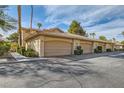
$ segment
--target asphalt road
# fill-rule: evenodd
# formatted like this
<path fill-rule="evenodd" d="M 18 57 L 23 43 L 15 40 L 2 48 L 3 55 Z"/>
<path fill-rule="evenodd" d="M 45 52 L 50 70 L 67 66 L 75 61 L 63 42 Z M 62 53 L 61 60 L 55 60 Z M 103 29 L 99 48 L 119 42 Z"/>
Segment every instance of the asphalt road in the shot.
<path fill-rule="evenodd" d="M 83 57 L 82 56 L 78 57 L 79 59 L 80 60 L 75 59 L 78 58 L 73 56 L 74 57 L 51 58 L 46 62 L 35 62 L 24 63 L 4 64 L 0 64 L 0 87 L 7 88 L 17 87 L 20 88 L 37 88 L 41 87 L 50 88 L 94 88 L 116 88 L 116 87 L 120 88 L 124 88 L 124 53 L 120 53 L 122 54 L 110 54 L 106 56 L 95 57 L 87 59 L 83 59 Z"/>

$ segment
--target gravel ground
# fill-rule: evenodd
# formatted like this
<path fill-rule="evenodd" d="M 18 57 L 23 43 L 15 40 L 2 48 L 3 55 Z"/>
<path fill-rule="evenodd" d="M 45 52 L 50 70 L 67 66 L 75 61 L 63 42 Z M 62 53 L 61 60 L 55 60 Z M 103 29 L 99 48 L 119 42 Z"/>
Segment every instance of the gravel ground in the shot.
<path fill-rule="evenodd" d="M 6 88 L 11 88 L 15 87 L 22 88 L 66 88 L 91 88 L 106 88 L 104 87 L 113 88 L 117 88 L 115 87 L 123 88 L 124 86 L 124 55 L 110 56 L 113 54 L 108 54 L 107 56 L 91 57 L 85 59 L 84 56 L 73 56 L 54 58 L 50 58 L 48 61 L 44 62 L 37 61 L 37 62 L 18 63 L 8 64 L 0 64 L 0 87 Z"/>

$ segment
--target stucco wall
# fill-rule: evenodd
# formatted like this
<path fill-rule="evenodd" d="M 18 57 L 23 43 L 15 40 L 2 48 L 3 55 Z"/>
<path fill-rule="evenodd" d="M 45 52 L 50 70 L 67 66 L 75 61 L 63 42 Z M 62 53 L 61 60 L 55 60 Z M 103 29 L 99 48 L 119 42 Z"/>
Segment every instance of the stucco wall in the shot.
<path fill-rule="evenodd" d="M 29 36 L 34 34 L 38 32 L 33 30 L 32 31 L 28 30 L 22 29 L 22 34 L 21 32 L 22 36 L 22 46 L 25 46 L 26 43 L 24 39 Z"/>
<path fill-rule="evenodd" d="M 83 53 L 92 53 L 93 51 L 92 52 L 93 48 L 93 42 L 89 41 L 86 41 L 80 40 L 80 44 L 83 50 Z"/>
<path fill-rule="evenodd" d="M 113 49 L 113 48 L 112 44 L 106 44 L 106 49 Z"/>
<path fill-rule="evenodd" d="M 68 52 L 66 50 L 66 48 L 67 50 L 69 46 L 71 50 L 71 53 L 70 52 L 70 50 L 68 50 L 69 54 L 75 54 L 74 53 L 74 49 L 75 50 L 77 46 L 82 46 L 82 47 L 84 51 L 84 53 L 90 53 L 94 52 L 94 49 L 98 46 L 102 46 L 103 52 L 107 50 L 105 49 L 111 48 L 109 49 L 113 49 L 115 47 L 118 49 L 122 48 L 121 47 L 117 45 L 116 46 L 112 46 L 114 45 L 107 43 L 109 44 L 98 42 L 89 41 L 76 39 L 62 38 L 58 37 L 46 36 L 37 36 L 39 37 L 35 37 L 27 41 L 27 47 L 29 47 L 33 49 L 38 52 L 40 57 L 45 56 L 45 45 L 47 42 L 47 47 L 52 47 L 53 50 L 52 51 L 54 50 L 53 57 L 55 53 L 56 52 L 62 52 L 63 55 L 64 51 Z M 55 43 L 51 43 L 49 44 L 53 44 L 57 46 L 53 46 L 52 46 L 48 44 L 49 42 L 53 42 Z M 60 46 L 57 45 L 58 44 L 59 42 Z M 56 51 L 56 49 L 57 49 L 59 50 Z M 64 48 L 65 47 L 65 50 L 62 49 L 64 49 Z M 53 48 L 55 47 L 55 49 Z M 62 53 L 58 53 L 60 54 Z M 65 54 L 67 54 L 66 52 Z M 65 43 L 65 46 L 64 45 Z M 59 48 L 60 47 L 62 48 Z"/>
<path fill-rule="evenodd" d="M 27 43 L 27 44 L 24 45 L 27 47 L 33 49 L 37 52 L 38 52 L 40 56 L 40 47 L 41 49 L 40 44 L 41 44 L 40 41 L 41 43 L 40 37 L 38 37 L 34 39 L 30 39 Z"/>
<path fill-rule="evenodd" d="M 119 45 L 115 45 L 115 48 L 118 49 L 123 49 L 123 47 Z"/>
<path fill-rule="evenodd" d="M 105 52 L 106 50 L 106 44 L 105 43 L 97 42 L 93 42 L 93 50 L 97 48 L 98 46 L 102 46 L 102 51 Z"/>

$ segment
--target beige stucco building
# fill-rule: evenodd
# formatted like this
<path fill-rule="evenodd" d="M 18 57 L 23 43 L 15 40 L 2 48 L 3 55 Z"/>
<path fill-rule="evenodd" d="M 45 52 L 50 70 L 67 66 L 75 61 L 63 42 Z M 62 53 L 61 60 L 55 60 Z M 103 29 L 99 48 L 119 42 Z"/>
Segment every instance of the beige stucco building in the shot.
<path fill-rule="evenodd" d="M 36 29 L 32 29 L 31 33 L 30 30 L 25 28 L 22 28 L 22 39 L 23 43 L 22 41 L 23 47 L 24 45 L 27 49 L 29 47 L 33 49 L 38 52 L 40 57 L 49 56 L 57 56 L 66 55 L 70 55 L 74 54 L 74 51 L 77 46 L 81 46 L 83 50 L 83 53 L 93 53 L 95 48 L 98 46 L 102 46 L 103 51 L 106 51 L 109 47 L 109 49 L 114 50 L 114 48 L 120 48 L 118 49 L 122 48 L 123 45 L 112 43 L 114 42 L 106 41 L 92 39 L 85 37 L 77 35 L 66 33 L 65 33 L 59 29 L 57 28 L 46 30 L 41 31 Z"/>

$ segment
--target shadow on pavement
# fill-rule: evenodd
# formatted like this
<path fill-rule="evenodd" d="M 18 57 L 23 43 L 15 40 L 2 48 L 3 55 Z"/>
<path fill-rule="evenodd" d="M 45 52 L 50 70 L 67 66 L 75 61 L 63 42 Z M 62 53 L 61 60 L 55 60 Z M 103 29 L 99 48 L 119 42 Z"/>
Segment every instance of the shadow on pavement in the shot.
<path fill-rule="evenodd" d="M 78 55 L 64 56 L 57 57 L 57 58 L 61 58 L 68 59 L 72 61 L 77 61 L 87 59 L 93 58 L 106 56 L 110 56 L 111 57 L 110 55 L 114 55 L 122 53 L 124 53 L 124 52 L 119 51 L 117 52 L 108 52 L 100 53 L 88 54 Z M 116 58 L 121 57 L 119 58 L 124 58 L 124 55 L 120 55 L 122 56 L 119 56 Z"/>
<path fill-rule="evenodd" d="M 77 75 L 82 75 L 88 73 L 92 73 L 94 72 L 90 70 L 86 64 L 71 64 L 61 63 L 57 62 L 59 63 L 47 62 L 33 62 L 29 63 L 21 63 L 15 64 L 17 63 L 13 64 L 1 64 L 0 67 L 0 75 L 3 76 L 17 76 L 32 75 L 38 77 L 36 76 L 41 76 L 37 73 L 42 70 L 46 70 L 56 73 L 72 74 Z M 88 63 L 87 61 L 86 63 Z"/>

